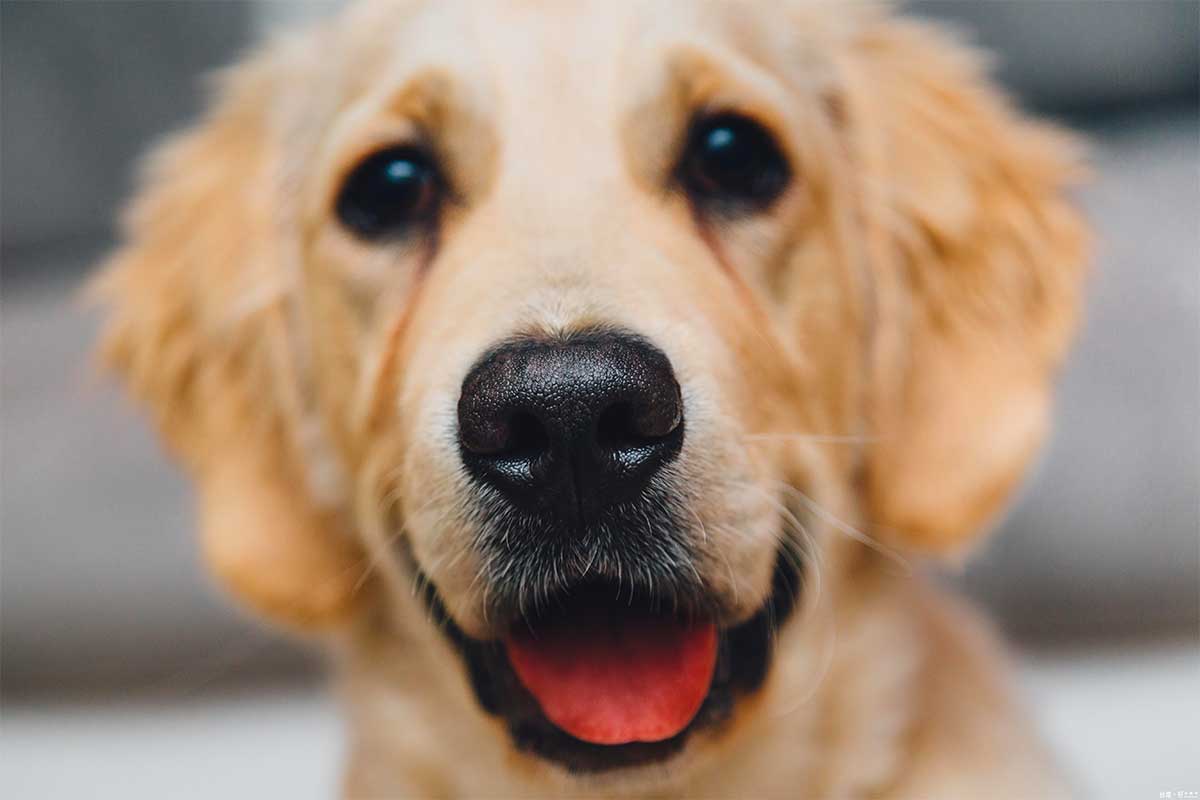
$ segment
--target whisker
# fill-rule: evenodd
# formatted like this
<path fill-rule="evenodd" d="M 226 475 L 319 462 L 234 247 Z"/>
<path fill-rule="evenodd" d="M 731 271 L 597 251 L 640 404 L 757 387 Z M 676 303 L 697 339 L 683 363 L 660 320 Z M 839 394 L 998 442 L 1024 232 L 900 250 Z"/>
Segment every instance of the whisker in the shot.
<path fill-rule="evenodd" d="M 784 484 L 782 488 L 808 507 L 810 511 L 837 530 L 886 557 L 902 568 L 902 574 L 910 575 L 914 572 L 911 563 L 898 552 L 851 525 L 843 521 L 796 487 Z"/>
<path fill-rule="evenodd" d="M 828 624 L 819 629 L 824 632 L 820 664 L 814 675 L 811 685 L 796 699 L 791 704 L 778 709 L 773 713 L 773 717 L 778 718 L 790 715 L 809 703 L 818 691 L 831 670 L 837 646 L 837 627 L 832 622 L 834 618 L 831 598 L 823 607 L 829 612 L 824 619 Z M 815 606 L 822 606 L 819 602 Z"/>
<path fill-rule="evenodd" d="M 778 511 L 785 524 L 784 529 L 777 531 L 776 536 L 784 546 L 781 549 L 784 558 L 788 558 L 798 575 L 807 575 L 811 570 L 815 584 L 813 591 L 819 595 L 821 588 L 821 552 L 814 537 L 791 508 L 782 502 L 764 487 L 752 484 L 743 484 L 743 486 L 757 492 Z M 805 557 L 812 563 L 813 569 L 809 569 L 805 563 L 801 563 L 796 554 L 787 545 L 793 540 L 787 537 L 788 530 L 795 531 L 799 540 L 796 544 L 804 546 L 806 550 Z M 799 599 L 793 596 L 794 601 Z"/>
<path fill-rule="evenodd" d="M 742 440 L 757 441 L 794 441 L 818 444 L 866 444 L 876 441 L 875 437 L 859 435 L 837 435 L 779 432 L 760 432 L 741 435 Z"/>

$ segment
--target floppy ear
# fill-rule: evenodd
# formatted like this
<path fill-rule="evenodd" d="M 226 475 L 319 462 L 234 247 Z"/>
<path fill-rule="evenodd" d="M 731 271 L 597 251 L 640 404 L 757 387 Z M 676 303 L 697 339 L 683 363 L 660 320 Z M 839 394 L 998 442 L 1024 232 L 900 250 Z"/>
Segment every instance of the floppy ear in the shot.
<path fill-rule="evenodd" d="M 297 436 L 303 415 L 289 330 L 288 275 L 280 252 L 278 147 L 268 123 L 276 82 L 275 65 L 267 58 L 243 65 L 225 79 L 219 102 L 198 129 L 167 143 L 151 158 L 142 190 L 126 221 L 124 244 L 94 286 L 111 311 L 101 350 L 104 362 L 122 376 L 134 396 L 150 408 L 158 429 L 198 483 L 203 551 L 212 570 L 242 601 L 280 622 L 308 629 L 338 624 L 351 612 L 364 567 L 360 551 L 337 512 L 315 503 Z"/>
<path fill-rule="evenodd" d="M 942 552 L 958 550 L 1004 505 L 1043 437 L 1054 376 L 1073 332 L 1087 242 L 1084 227 L 1062 193 L 1080 174 L 1072 142 L 1062 133 L 1021 118 L 988 84 L 976 54 L 930 26 L 878 16 L 859 33 L 848 68 L 847 112 L 862 178 L 861 191 L 876 292 L 876 324 L 869 403 L 873 437 L 866 470 L 868 510 L 880 536 L 914 548 Z"/>

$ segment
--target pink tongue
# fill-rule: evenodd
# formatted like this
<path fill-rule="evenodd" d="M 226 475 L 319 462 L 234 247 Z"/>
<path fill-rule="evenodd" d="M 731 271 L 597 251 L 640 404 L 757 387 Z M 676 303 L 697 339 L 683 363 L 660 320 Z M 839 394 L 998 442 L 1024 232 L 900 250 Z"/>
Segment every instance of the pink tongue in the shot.
<path fill-rule="evenodd" d="M 715 665 L 717 641 L 715 626 L 710 623 L 687 625 L 672 619 L 613 619 L 597 614 L 587 619 L 575 619 L 532 633 L 523 629 L 505 641 L 508 658 L 522 684 L 530 691 L 549 720 L 577 739 L 603 745 L 659 741 L 672 737 L 684 729 L 698 711 L 708 691 Z"/>

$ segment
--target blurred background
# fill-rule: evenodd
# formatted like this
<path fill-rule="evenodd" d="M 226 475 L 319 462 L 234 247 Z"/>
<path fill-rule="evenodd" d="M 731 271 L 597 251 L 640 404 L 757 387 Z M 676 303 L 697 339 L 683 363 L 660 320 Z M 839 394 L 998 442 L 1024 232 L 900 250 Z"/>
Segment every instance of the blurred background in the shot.
<path fill-rule="evenodd" d="M 341 733 L 314 654 L 244 618 L 217 594 L 199 569 L 188 486 L 114 387 L 94 379 L 87 358 L 98 320 L 75 302 L 78 285 L 113 241 L 115 215 L 130 189 L 133 163 L 152 141 L 192 119 L 202 105 L 202 75 L 233 60 L 265 31 L 330 12 L 336 5 L 310 2 L 4 2 L 0 2 L 0 190 L 0 369 L 0 703 L 0 795 L 11 798 L 121 795 L 125 797 L 331 796 L 336 785 Z M 1056 431 L 1039 467 L 999 532 L 965 569 L 947 576 L 988 607 L 1019 650 L 1019 678 L 1044 730 L 1088 797 L 1159 798 L 1200 791 L 1200 330 L 1200 2 L 1065 0 L 1058 2 L 917 2 L 913 13 L 947 20 L 996 54 L 995 71 L 1023 106 L 1071 125 L 1090 138 L 1096 179 L 1078 194 L 1099 235 L 1085 329 L 1061 383 Z"/>

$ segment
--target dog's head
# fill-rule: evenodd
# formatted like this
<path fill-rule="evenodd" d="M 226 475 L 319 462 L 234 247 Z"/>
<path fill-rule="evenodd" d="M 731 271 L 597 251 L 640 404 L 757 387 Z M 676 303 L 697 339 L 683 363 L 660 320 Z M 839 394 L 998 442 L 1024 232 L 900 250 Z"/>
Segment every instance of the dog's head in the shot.
<path fill-rule="evenodd" d="M 669 757 L 733 715 L 770 675 L 773 640 L 820 563 L 836 574 L 851 540 L 828 530 L 863 531 L 891 546 L 937 553 L 962 548 L 1005 501 L 1043 434 L 1050 381 L 1072 328 L 1084 235 L 1060 193 L 1075 170 L 1066 141 L 1020 118 L 985 86 L 973 55 L 929 29 L 855 6 L 651 2 L 579 5 L 371 4 L 274 47 L 228 74 L 209 119 L 160 153 L 102 289 L 115 307 L 104 348 L 199 481 L 205 550 L 212 568 L 251 606 L 293 625 L 330 628 L 367 615 L 441 628 L 459 659 L 455 671 L 521 749 L 578 770 L 612 770 Z"/>

